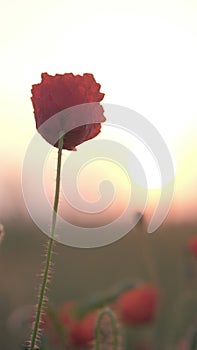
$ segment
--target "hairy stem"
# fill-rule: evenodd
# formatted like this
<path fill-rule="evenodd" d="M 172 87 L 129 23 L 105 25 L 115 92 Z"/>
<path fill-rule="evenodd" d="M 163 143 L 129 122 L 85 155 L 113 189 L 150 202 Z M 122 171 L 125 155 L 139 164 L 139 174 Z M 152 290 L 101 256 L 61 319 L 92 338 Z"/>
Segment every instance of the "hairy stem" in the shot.
<path fill-rule="evenodd" d="M 59 139 L 58 146 L 58 152 L 57 169 L 56 182 L 55 195 L 53 209 L 52 223 L 51 230 L 51 234 L 50 239 L 48 245 L 45 263 L 45 266 L 42 280 L 40 290 L 37 308 L 36 311 L 35 322 L 34 322 L 32 334 L 30 342 L 30 350 L 38 349 L 38 338 L 40 327 L 41 318 L 43 307 L 46 290 L 48 279 L 49 273 L 52 254 L 52 250 L 54 242 L 54 238 L 58 206 L 59 200 L 60 184 L 61 162 L 62 156 L 63 140 L 63 136 Z"/>
<path fill-rule="evenodd" d="M 109 316 L 108 317 L 110 321 L 110 325 L 112 330 L 112 349 L 114 350 L 118 350 L 119 341 L 118 340 L 119 331 L 118 328 L 117 320 L 113 312 L 109 309 L 104 309 L 99 315 L 96 323 L 95 332 L 95 350 L 99 350 L 100 348 L 100 335 L 102 326 L 103 318 L 104 320 L 105 316 Z"/>

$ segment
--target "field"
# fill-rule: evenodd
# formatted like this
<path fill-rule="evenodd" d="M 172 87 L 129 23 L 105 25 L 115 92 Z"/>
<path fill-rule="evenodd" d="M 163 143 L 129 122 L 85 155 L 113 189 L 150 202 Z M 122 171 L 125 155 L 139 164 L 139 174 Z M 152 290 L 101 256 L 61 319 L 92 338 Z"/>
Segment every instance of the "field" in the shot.
<path fill-rule="evenodd" d="M 197 317 L 197 295 L 196 291 L 197 285 L 197 260 L 192 256 L 187 247 L 187 242 L 189 238 L 197 233 L 197 224 L 179 223 L 164 224 L 157 232 L 149 235 L 145 233 L 145 223 L 139 223 L 137 227 L 116 243 L 99 249 L 76 249 L 56 244 L 53 259 L 54 264 L 51 284 L 49 293 L 50 299 L 50 304 L 56 307 L 68 300 L 74 300 L 81 303 L 86 302 L 93 296 L 106 293 L 129 282 L 137 282 L 141 281 L 157 285 L 161 293 L 159 310 L 156 320 L 152 325 L 139 330 L 132 330 L 133 338 L 140 337 L 151 339 L 154 350 L 173 350 L 180 339 L 186 336 L 195 325 Z M 39 231 L 32 222 L 15 221 L 15 222 L 3 222 L 6 234 L 0 250 L 0 276 L 1 280 L 0 287 L 0 350 L 22 349 L 22 345 L 28 337 L 29 331 L 28 319 L 32 304 L 36 302 L 36 292 L 39 282 L 39 274 L 42 264 L 44 247 L 47 241 L 47 237 Z"/>

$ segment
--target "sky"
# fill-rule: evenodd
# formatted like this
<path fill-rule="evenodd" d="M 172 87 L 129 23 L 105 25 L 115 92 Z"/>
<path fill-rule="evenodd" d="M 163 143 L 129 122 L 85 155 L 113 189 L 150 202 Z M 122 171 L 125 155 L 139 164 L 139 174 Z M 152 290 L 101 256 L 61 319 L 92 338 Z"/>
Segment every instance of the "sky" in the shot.
<path fill-rule="evenodd" d="M 74 0 L 12 1 L 2 1 L 0 17 L 1 60 L 0 71 L 0 99 L 1 117 L 0 160 L 1 164 L 0 181 L 0 220 L 5 215 L 14 215 L 22 204 L 21 185 L 20 179 L 23 160 L 29 142 L 36 132 L 32 106 L 30 98 L 32 84 L 39 83 L 41 72 L 47 72 L 53 75 L 57 73 L 73 72 L 74 74 L 93 73 L 96 79 L 101 85 L 101 91 L 105 93 L 104 103 L 109 103 L 127 107 L 141 114 L 155 126 L 165 141 L 171 153 L 176 171 L 175 176 L 176 183 L 173 212 L 179 217 L 194 218 L 197 198 L 196 180 L 197 176 L 196 157 L 197 106 L 196 102 L 197 78 L 197 6 L 196 1 L 126 0 L 95 0 Z M 153 157 L 147 154 L 147 150 L 140 150 L 139 142 L 132 141 L 132 147 L 138 150 L 138 156 L 145 170 L 150 188 L 158 188 L 158 171 Z M 121 143 L 129 144 L 127 136 L 110 131 L 104 127 L 99 139 L 106 138 L 119 139 Z M 124 186 L 129 186 L 123 175 L 113 180 L 118 187 L 122 178 L 123 192 L 127 192 Z M 108 177 L 113 171 L 107 164 L 105 168 Z M 54 180 L 54 171 L 50 178 Z M 83 180 L 83 186 L 87 187 Z"/>

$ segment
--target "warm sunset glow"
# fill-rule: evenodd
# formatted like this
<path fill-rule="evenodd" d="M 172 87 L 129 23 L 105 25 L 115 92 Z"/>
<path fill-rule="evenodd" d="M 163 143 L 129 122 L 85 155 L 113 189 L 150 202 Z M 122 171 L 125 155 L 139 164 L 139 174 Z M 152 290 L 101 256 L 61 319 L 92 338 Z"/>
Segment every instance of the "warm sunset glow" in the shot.
<path fill-rule="evenodd" d="M 105 93 L 104 103 L 110 103 L 128 107 L 140 113 L 156 127 L 170 149 L 176 170 L 176 188 L 174 202 L 178 212 L 192 213 L 197 197 L 197 193 L 194 186 L 197 173 L 196 162 L 196 136 L 197 126 L 194 122 L 197 115 L 196 92 L 197 70 L 197 26 L 196 21 L 197 7 L 195 2 L 166 1 L 160 2 L 140 0 L 107 1 L 102 0 L 93 2 L 89 1 L 35 1 L 30 3 L 22 0 L 15 3 L 8 1 L 1 12 L 1 31 L 3 35 L 1 61 L 1 122 L 0 159 L 2 166 L 0 180 L 2 184 L 0 194 L 3 198 L 2 213 L 6 207 L 6 201 L 11 201 L 4 188 L 11 183 L 17 186 L 19 192 L 20 171 L 26 148 L 35 131 L 35 125 L 30 97 L 31 84 L 39 83 L 42 71 L 51 74 L 70 72 L 78 75 L 90 71 L 101 85 L 101 91 Z M 98 195 L 99 176 L 108 178 L 115 186 L 119 194 L 113 204 L 115 208 L 122 207 L 132 189 L 128 175 L 115 164 L 100 160 L 83 169 L 78 180 L 81 192 L 89 201 L 94 200 Z M 150 192 L 150 203 L 154 203 L 156 189 L 160 187 L 160 179 L 158 169 L 153 157 L 145 147 L 125 132 L 104 127 L 98 138 L 116 140 L 133 151 L 144 167 Z M 53 169 L 52 178 L 47 174 L 50 185 L 54 180 L 55 172 L 54 165 L 50 165 Z M 180 210 L 180 206 L 185 208 Z"/>

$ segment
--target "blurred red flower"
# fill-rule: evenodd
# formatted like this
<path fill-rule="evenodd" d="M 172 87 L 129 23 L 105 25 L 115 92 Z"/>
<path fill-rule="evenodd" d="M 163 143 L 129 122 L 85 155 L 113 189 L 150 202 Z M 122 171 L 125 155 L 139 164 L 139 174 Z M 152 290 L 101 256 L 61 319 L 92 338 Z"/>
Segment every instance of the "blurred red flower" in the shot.
<path fill-rule="evenodd" d="M 94 312 L 87 315 L 81 320 L 75 323 L 70 332 L 70 340 L 73 345 L 77 346 L 81 346 L 86 345 L 90 342 L 94 340 L 94 331 L 97 317 L 97 313 L 95 312 Z"/>
<path fill-rule="evenodd" d="M 123 322 L 128 325 L 139 325 L 151 322 L 154 319 L 156 311 L 158 299 L 158 290 L 152 286 L 143 285 L 138 287 L 134 288 L 123 293 L 119 296 L 116 303 L 117 309 Z"/>
<path fill-rule="evenodd" d="M 176 348 L 176 350 L 189 350 L 189 344 L 187 339 L 182 339 L 178 344 Z"/>
<path fill-rule="evenodd" d="M 197 257 L 197 236 L 195 236 L 189 240 L 188 245 L 189 250 L 190 250 L 195 257 Z"/>
<path fill-rule="evenodd" d="M 42 79 L 41 83 L 33 85 L 31 90 L 32 94 L 31 100 L 33 105 L 36 124 L 36 127 L 41 134 L 48 142 L 53 144 L 50 138 L 55 129 L 59 131 L 67 129 L 70 130 L 65 134 L 63 148 L 70 150 L 74 150 L 76 146 L 88 140 L 93 138 L 99 134 L 101 127 L 101 122 L 105 122 L 105 118 L 103 114 L 103 109 L 99 103 L 103 99 L 104 94 L 100 92 L 100 84 L 97 83 L 92 74 L 86 73 L 82 76 L 78 75 L 74 76 L 72 73 L 58 74 L 54 76 L 48 75 L 46 72 L 41 74 Z M 85 120 L 84 124 L 76 127 L 74 118 L 66 119 L 64 114 L 63 126 L 62 123 L 62 119 L 56 122 L 47 125 L 47 129 L 40 128 L 42 124 L 48 120 L 57 113 L 62 111 L 68 108 L 84 104 L 89 104 L 91 103 L 98 103 L 96 104 L 92 104 L 92 109 L 89 121 Z M 79 114 L 81 111 L 81 118 L 83 121 L 86 112 L 90 113 L 90 105 L 88 105 L 86 111 L 78 110 Z"/>

